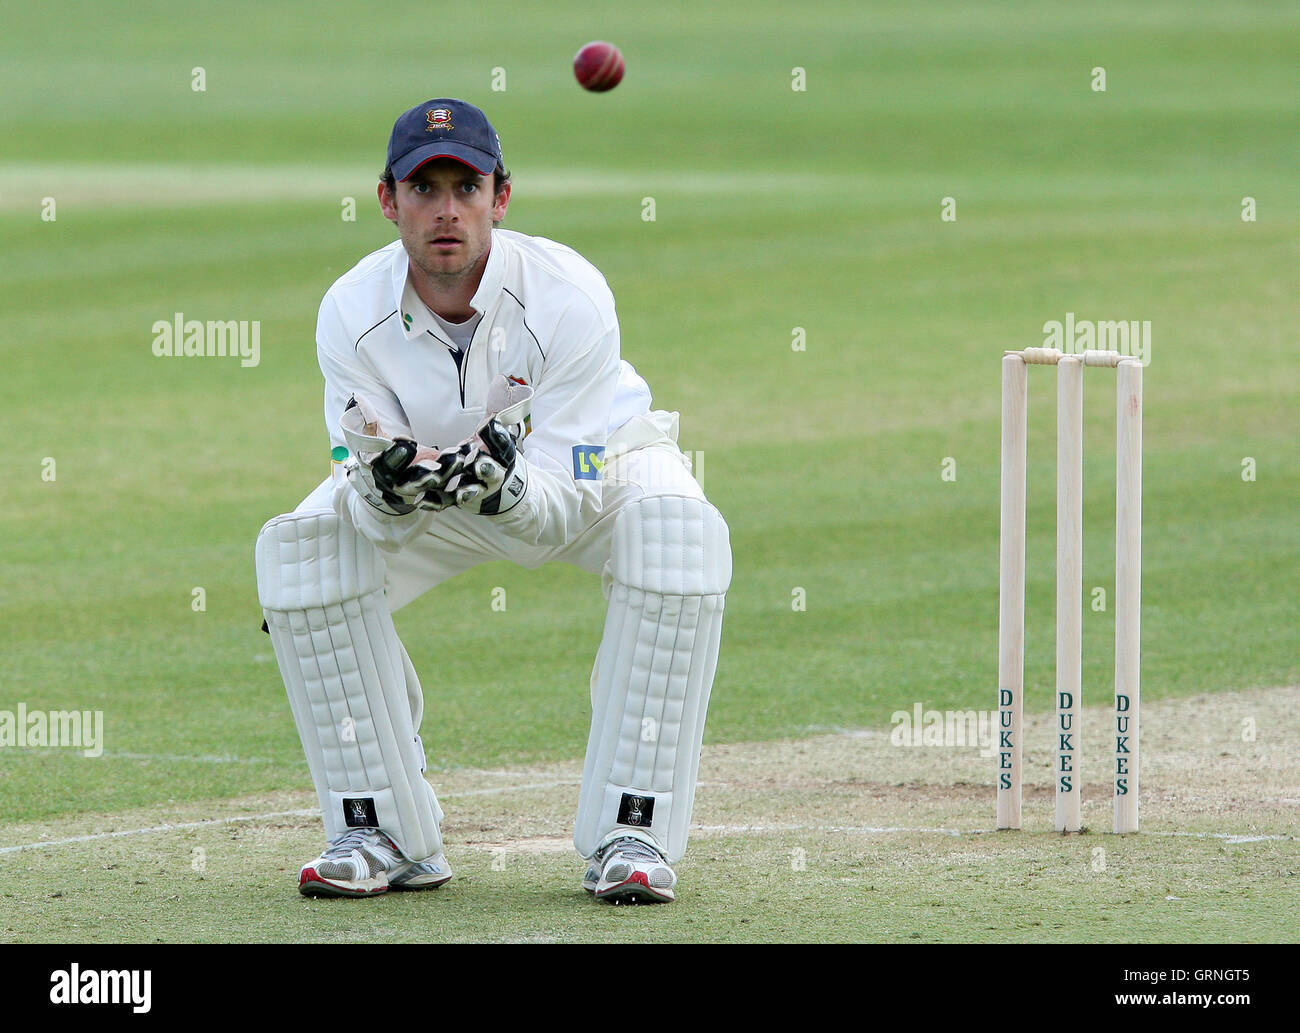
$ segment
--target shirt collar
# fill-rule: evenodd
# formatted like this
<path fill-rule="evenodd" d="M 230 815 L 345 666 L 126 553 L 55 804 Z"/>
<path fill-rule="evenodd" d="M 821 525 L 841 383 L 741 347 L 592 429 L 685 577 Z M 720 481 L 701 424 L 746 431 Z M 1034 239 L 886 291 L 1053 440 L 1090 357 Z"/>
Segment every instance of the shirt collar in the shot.
<path fill-rule="evenodd" d="M 471 306 L 480 313 L 487 313 L 496 302 L 504 287 L 506 272 L 505 240 L 497 231 L 493 229 L 489 254 L 479 286 L 471 301 Z"/>
<path fill-rule="evenodd" d="M 393 264 L 393 288 L 400 321 L 406 338 L 413 339 L 433 330 L 435 325 L 430 312 L 416 292 L 409 279 L 409 256 L 399 243 Z M 488 258 L 479 286 L 470 301 L 471 307 L 481 314 L 489 312 L 503 290 L 506 271 L 505 241 L 494 229 Z"/>

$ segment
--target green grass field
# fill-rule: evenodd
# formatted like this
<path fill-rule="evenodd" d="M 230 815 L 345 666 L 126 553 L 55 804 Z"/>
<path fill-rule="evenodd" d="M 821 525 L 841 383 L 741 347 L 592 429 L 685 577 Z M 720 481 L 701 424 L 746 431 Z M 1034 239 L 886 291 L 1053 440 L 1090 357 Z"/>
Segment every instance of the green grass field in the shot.
<path fill-rule="evenodd" d="M 1295 940 L 1296 799 L 1294 710 L 1269 704 L 1297 685 L 1300 467 L 1295 271 L 1300 262 L 1299 12 L 1286 4 L 816 3 L 669 3 L 632 11 L 570 3 L 443 8 L 279 3 L 15 7 L 1 39 L 0 350 L 6 372 L 7 491 L 0 507 L 0 710 L 103 710 L 105 754 L 0 747 L 1 848 L 189 821 L 193 828 L 19 850 L 0 941 L 412 939 L 436 911 L 449 939 L 816 940 Z M 596 579 L 569 568 L 478 567 L 400 612 L 396 623 L 429 689 L 423 739 L 448 811 L 449 857 L 465 876 L 438 893 L 327 907 L 298 898 L 292 877 L 320 843 L 310 783 L 256 600 L 252 545 L 264 520 L 295 505 L 329 468 L 313 336 L 320 295 L 353 262 L 396 236 L 373 200 L 392 118 L 430 96 L 461 96 L 484 107 L 500 132 L 515 186 L 507 227 L 569 243 L 606 273 L 619 304 L 624 354 L 682 420 L 682 447 L 702 454 L 702 483 L 731 525 L 735 572 L 706 741 L 697 836 L 676 907 L 626 916 L 584 906 L 568 835 L 588 717 L 587 680 L 604 613 Z M 895 710 L 995 707 L 1000 352 L 1042 343 L 1045 321 L 1151 320 L 1145 391 L 1143 697 L 1162 714 L 1199 699 L 1223 737 L 1172 724 L 1153 733 L 1170 753 L 1241 757 L 1240 782 L 1207 781 L 1223 807 L 1189 811 L 1178 793 L 1186 772 L 1148 746 L 1142 838 L 1053 837 L 1048 796 L 1027 796 L 1024 833 L 952 838 L 923 828 L 988 829 L 993 823 L 992 760 L 958 776 L 905 750 L 818 767 L 833 736 L 887 734 Z M 1053 669 L 1054 402 L 1051 374 L 1032 375 L 1027 685 L 1037 714 L 1050 704 Z M 1088 379 L 1084 591 L 1113 582 L 1113 400 L 1108 372 Z M 261 362 L 153 356 L 151 326 L 174 315 L 261 321 Z M 1129 859 L 1128 900 L 1156 902 L 1133 924 L 1109 920 L 1113 884 L 1062 897 L 1098 844 Z M 628 78 L 608 95 L 583 93 L 568 69 L 578 45 L 599 37 L 620 43 Z M 1108 610 L 1085 613 L 1085 703 L 1103 703 L 1111 688 L 1113 620 Z M 436 647 L 447 627 L 528 658 L 511 677 Z M 508 789 L 546 772 L 534 829 Z M 710 789 L 709 762 L 745 750 L 744 771 Z M 974 903 L 991 888 L 1016 919 L 999 926 Z M 1233 721 L 1258 716 L 1258 739 L 1245 743 Z M 911 786 L 934 788 L 921 821 Z M 1222 917 L 1204 929 L 1187 919 L 1199 907 Z M 1100 766 L 1088 797 L 1104 809 Z M 1277 836 L 1228 846 L 1213 836 Z"/>

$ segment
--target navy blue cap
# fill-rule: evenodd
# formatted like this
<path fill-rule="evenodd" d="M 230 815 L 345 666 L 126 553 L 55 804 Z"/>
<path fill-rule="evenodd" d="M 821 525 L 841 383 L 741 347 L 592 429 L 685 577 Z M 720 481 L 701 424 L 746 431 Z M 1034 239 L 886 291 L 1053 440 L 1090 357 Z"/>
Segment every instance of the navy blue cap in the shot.
<path fill-rule="evenodd" d="M 449 157 L 464 163 L 485 176 L 504 168 L 499 137 L 482 110 L 460 99 L 432 99 L 402 114 L 395 123 L 388 146 L 387 163 L 397 181 L 405 181 L 422 165 L 436 157 Z"/>

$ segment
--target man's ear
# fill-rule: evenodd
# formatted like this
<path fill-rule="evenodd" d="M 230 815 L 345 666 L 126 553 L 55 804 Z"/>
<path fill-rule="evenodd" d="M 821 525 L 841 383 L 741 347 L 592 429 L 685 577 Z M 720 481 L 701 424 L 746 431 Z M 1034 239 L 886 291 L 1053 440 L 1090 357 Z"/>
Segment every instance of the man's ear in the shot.
<path fill-rule="evenodd" d="M 511 190 L 511 183 L 507 180 L 502 186 L 501 191 L 496 194 L 492 216 L 493 222 L 498 223 L 504 220 L 508 206 Z"/>
<path fill-rule="evenodd" d="M 396 223 L 397 217 L 396 196 L 395 191 L 390 191 L 386 182 L 381 180 L 378 185 L 377 195 L 382 213 L 389 221 Z"/>

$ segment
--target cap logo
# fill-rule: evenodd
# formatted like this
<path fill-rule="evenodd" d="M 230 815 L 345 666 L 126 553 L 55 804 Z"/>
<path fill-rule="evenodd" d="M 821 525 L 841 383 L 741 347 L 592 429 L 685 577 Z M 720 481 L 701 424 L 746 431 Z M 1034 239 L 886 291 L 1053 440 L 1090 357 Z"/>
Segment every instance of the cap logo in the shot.
<path fill-rule="evenodd" d="M 443 108 L 429 109 L 426 115 L 427 122 L 426 131 L 431 132 L 437 130 L 453 130 L 451 109 Z"/>

